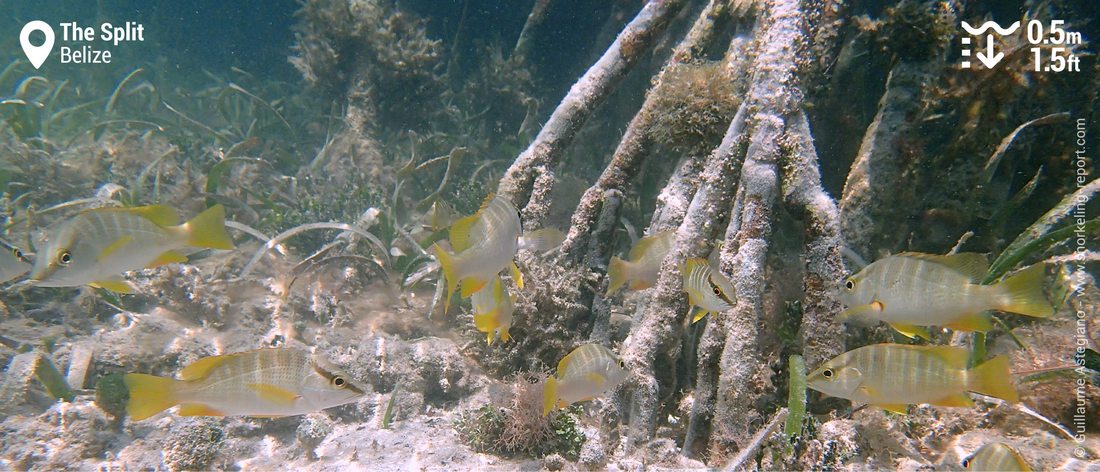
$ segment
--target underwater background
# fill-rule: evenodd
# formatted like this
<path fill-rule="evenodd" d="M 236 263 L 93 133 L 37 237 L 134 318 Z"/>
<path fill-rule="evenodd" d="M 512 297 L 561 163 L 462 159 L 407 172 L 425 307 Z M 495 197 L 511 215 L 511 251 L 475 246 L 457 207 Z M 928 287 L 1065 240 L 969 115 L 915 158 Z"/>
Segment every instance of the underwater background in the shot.
<path fill-rule="evenodd" d="M 1009 1 L 711 0 L 357 0 L 0 2 L 0 279 L 0 470 L 643 470 L 647 468 L 789 470 L 1100 470 L 1100 297 L 1095 280 L 1100 259 L 1097 148 L 1100 6 L 1090 0 Z M 839 394 L 821 382 L 871 367 L 834 364 L 847 353 L 866 348 L 923 354 Z M 19 34 L 32 19 L 53 27 L 54 46 L 39 68 L 25 55 Z M 97 38 L 103 23 L 143 25 L 143 40 L 114 43 Z M 109 64 L 63 63 L 61 47 L 111 51 Z M 855 301 L 847 282 L 876 283 L 870 273 L 886 273 L 872 300 Z M 1021 25 L 1010 33 L 970 34 L 961 26 L 990 22 Z M 957 379 L 939 386 L 918 375 L 937 360 Z M 879 387 L 913 380 L 915 400 L 890 397 Z M 1001 362 L 1009 366 L 991 391 L 976 371 Z M 61 24 L 95 28 L 94 41 L 66 39 Z M 910 304 L 918 319 L 890 319 L 893 295 Z M 183 387 L 202 384 L 215 393 L 203 398 Z M 982 306 L 978 292 L 1005 289 Z M 1008 299 L 1026 291 L 1030 310 Z"/>

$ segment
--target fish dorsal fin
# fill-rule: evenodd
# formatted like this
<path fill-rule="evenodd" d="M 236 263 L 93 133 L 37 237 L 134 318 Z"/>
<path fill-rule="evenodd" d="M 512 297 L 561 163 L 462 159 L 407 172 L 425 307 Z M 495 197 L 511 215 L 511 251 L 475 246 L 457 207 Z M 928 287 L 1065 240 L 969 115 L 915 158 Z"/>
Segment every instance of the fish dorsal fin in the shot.
<path fill-rule="evenodd" d="M 468 249 L 472 246 L 471 242 L 474 236 L 472 232 L 480 216 L 477 214 L 465 217 L 458 220 L 453 223 L 449 231 L 449 239 L 455 252 L 459 253 Z"/>
<path fill-rule="evenodd" d="M 261 383 L 251 383 L 245 385 L 252 390 L 262 399 L 281 406 L 292 406 L 297 399 L 302 396 L 280 387 L 274 385 Z"/>
<path fill-rule="evenodd" d="M 96 259 L 98 261 L 102 261 L 135 239 L 133 235 L 124 235 L 114 241 L 100 252 Z"/>
<path fill-rule="evenodd" d="M 937 263 L 955 270 L 965 275 L 975 282 L 979 281 L 985 277 L 988 271 L 988 262 L 985 255 L 978 253 L 959 253 L 947 255 L 938 255 L 913 252 L 903 252 L 897 256 L 919 259 Z"/>
<path fill-rule="evenodd" d="M 672 231 L 663 231 L 652 235 L 639 239 L 629 253 L 629 258 L 632 262 L 636 262 L 642 258 L 653 244 L 660 242 L 661 238 L 668 237 L 668 234 Z"/>
<path fill-rule="evenodd" d="M 179 217 L 175 210 L 168 206 L 164 205 L 149 205 L 145 206 L 117 209 L 116 210 L 137 215 L 147 219 L 157 225 L 163 227 L 175 226 L 179 224 Z"/>
<path fill-rule="evenodd" d="M 964 370 L 968 368 L 969 355 L 969 351 L 962 348 L 950 346 L 934 346 L 926 348 L 929 353 L 941 359 L 950 367 L 955 369 Z"/>
<path fill-rule="evenodd" d="M 200 359 L 190 364 L 180 371 L 179 376 L 180 380 L 190 381 L 204 378 L 215 368 L 221 365 L 232 358 L 233 354 L 214 356 Z"/>
<path fill-rule="evenodd" d="M 563 379 L 565 378 L 568 371 L 573 358 L 579 350 L 575 349 L 560 360 L 557 366 L 557 377 Z"/>

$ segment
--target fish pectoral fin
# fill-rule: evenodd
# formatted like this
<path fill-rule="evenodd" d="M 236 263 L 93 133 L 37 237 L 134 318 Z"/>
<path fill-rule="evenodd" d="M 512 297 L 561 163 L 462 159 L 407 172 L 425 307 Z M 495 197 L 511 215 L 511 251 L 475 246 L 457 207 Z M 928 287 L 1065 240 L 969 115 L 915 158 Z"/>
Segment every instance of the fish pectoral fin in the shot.
<path fill-rule="evenodd" d="M 907 415 L 908 411 L 907 412 L 908 404 L 872 404 L 872 405 L 897 414 L 903 415 Z"/>
<path fill-rule="evenodd" d="M 966 315 L 950 323 L 944 325 L 945 327 L 959 331 L 988 332 L 993 328 L 990 316 L 987 312 L 973 313 L 975 314 Z"/>
<path fill-rule="evenodd" d="M 114 253 L 134 240 L 133 235 L 125 235 L 120 237 L 102 250 L 95 260 L 102 261 Z"/>
<path fill-rule="evenodd" d="M 606 378 L 602 375 L 598 373 L 593 372 L 589 373 L 584 376 L 590 381 L 594 383 L 598 387 L 602 387 L 606 382 Z"/>
<path fill-rule="evenodd" d="M 116 293 L 129 294 L 135 293 L 134 287 L 124 280 L 120 278 L 115 279 L 108 279 L 94 282 L 87 284 L 92 287 L 105 289 Z"/>
<path fill-rule="evenodd" d="M 510 272 L 513 279 L 518 289 L 524 289 L 524 281 L 522 273 L 514 261 L 510 265 Z"/>
<path fill-rule="evenodd" d="M 232 354 L 226 355 L 213 356 L 200 359 L 188 365 L 181 370 L 179 374 L 179 379 L 187 381 L 192 380 L 196 380 L 204 378 L 214 369 L 231 358 Z"/>
<path fill-rule="evenodd" d="M 224 413 L 207 405 L 196 403 L 185 403 L 180 406 L 178 414 L 181 416 L 225 416 Z"/>
<path fill-rule="evenodd" d="M 173 263 L 184 263 L 188 261 L 187 257 L 175 251 L 167 251 L 159 256 L 153 261 L 148 264 L 145 268 L 154 268 Z"/>
<path fill-rule="evenodd" d="M 251 389 L 261 398 L 265 400 L 280 405 L 291 406 L 302 396 L 300 395 L 275 385 L 258 383 L 251 383 L 245 385 Z"/>
<path fill-rule="evenodd" d="M 918 337 L 922 339 L 928 340 L 932 339 L 930 333 L 927 327 L 910 325 L 898 323 L 889 323 L 890 326 L 899 333 L 911 339 L 917 338 Z"/>
<path fill-rule="evenodd" d="M 952 407 L 971 407 L 974 405 L 972 400 L 964 393 L 960 393 L 945 397 L 935 401 L 931 402 L 932 405 Z"/>
<path fill-rule="evenodd" d="M 471 234 L 475 224 L 478 222 L 478 215 L 471 215 L 455 221 L 450 228 L 448 234 L 452 247 L 457 254 L 468 249 L 472 246 L 471 242 L 475 236 Z"/>
<path fill-rule="evenodd" d="M 710 312 L 700 307 L 694 306 L 689 310 L 689 316 L 691 317 L 692 323 L 696 323 L 710 313 Z"/>

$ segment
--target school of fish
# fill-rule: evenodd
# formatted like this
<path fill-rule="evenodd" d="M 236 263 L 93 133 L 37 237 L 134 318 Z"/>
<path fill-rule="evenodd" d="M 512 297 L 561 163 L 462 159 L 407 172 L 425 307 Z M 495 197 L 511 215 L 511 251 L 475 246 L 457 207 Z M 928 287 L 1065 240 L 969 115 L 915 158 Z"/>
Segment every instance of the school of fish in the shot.
<path fill-rule="evenodd" d="M 1041 264 L 1026 268 L 993 284 L 982 284 L 988 268 L 984 255 L 969 253 L 939 255 L 906 252 L 879 259 L 845 280 L 838 297 L 847 307 L 838 318 L 881 320 L 906 337 L 931 339 L 930 326 L 982 332 L 992 329 L 990 310 L 1046 319 L 1056 311 L 1043 292 L 1045 272 Z M 126 272 L 186 261 L 185 249 L 234 249 L 226 230 L 224 209 L 216 204 L 181 225 L 175 211 L 160 204 L 142 207 L 89 209 L 66 219 L 47 232 L 44 243 L 30 259 L 16 246 L 0 241 L 0 281 L 8 282 L 30 272 L 26 284 L 43 287 L 92 286 L 125 293 L 134 290 L 122 277 Z M 202 358 L 182 369 L 176 379 L 135 373 L 123 377 L 130 392 L 128 412 L 136 422 L 178 405 L 178 415 L 279 417 L 309 413 L 359 400 L 365 393 L 358 383 L 322 358 L 307 351 L 290 348 L 269 348 Z M 1019 401 L 1007 356 L 999 356 L 971 366 L 969 351 L 961 347 L 883 343 L 855 348 L 817 366 L 807 377 L 807 386 L 822 393 L 902 414 L 914 403 L 963 408 L 974 405 L 968 391 L 1015 402 Z M 508 287 L 523 290 L 524 279 L 514 259 L 520 250 L 547 251 L 562 243 L 565 234 L 553 228 L 524 233 L 518 210 L 506 199 L 490 195 L 475 214 L 452 221 L 446 239 L 431 248 L 440 266 L 447 310 L 455 293 L 470 299 L 475 329 L 485 334 L 488 343 L 510 341 L 517 294 Z M 606 346 L 585 343 L 564 356 L 543 384 L 543 416 L 555 409 L 596 398 L 623 384 L 629 372 L 623 360 Z M 689 309 L 684 319 L 694 323 L 737 307 L 736 288 L 713 259 L 689 258 L 678 264 Z M 653 286 L 675 240 L 675 231 L 662 231 L 640 238 L 629 251 L 629 260 L 613 257 L 608 267 L 606 297 L 625 289 L 642 290 Z M 982 447 L 962 464 L 972 470 L 1030 470 L 1022 457 L 1006 445 L 995 443 Z M 437 205 L 432 212 L 432 229 L 451 219 L 448 212 Z"/>

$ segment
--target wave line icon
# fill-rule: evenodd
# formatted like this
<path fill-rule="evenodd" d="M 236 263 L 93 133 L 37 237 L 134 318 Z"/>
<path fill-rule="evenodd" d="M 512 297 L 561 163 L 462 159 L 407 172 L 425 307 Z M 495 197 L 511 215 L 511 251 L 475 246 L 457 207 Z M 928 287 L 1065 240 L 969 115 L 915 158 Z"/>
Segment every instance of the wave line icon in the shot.
<path fill-rule="evenodd" d="M 1008 35 L 1013 33 L 1020 27 L 1020 21 L 1017 21 L 1011 24 L 1007 29 L 1002 27 L 997 23 L 993 21 L 987 21 L 977 28 L 971 27 L 966 21 L 962 21 L 962 26 L 970 35 L 977 36 L 985 33 L 988 29 L 992 29 L 1002 36 Z"/>

